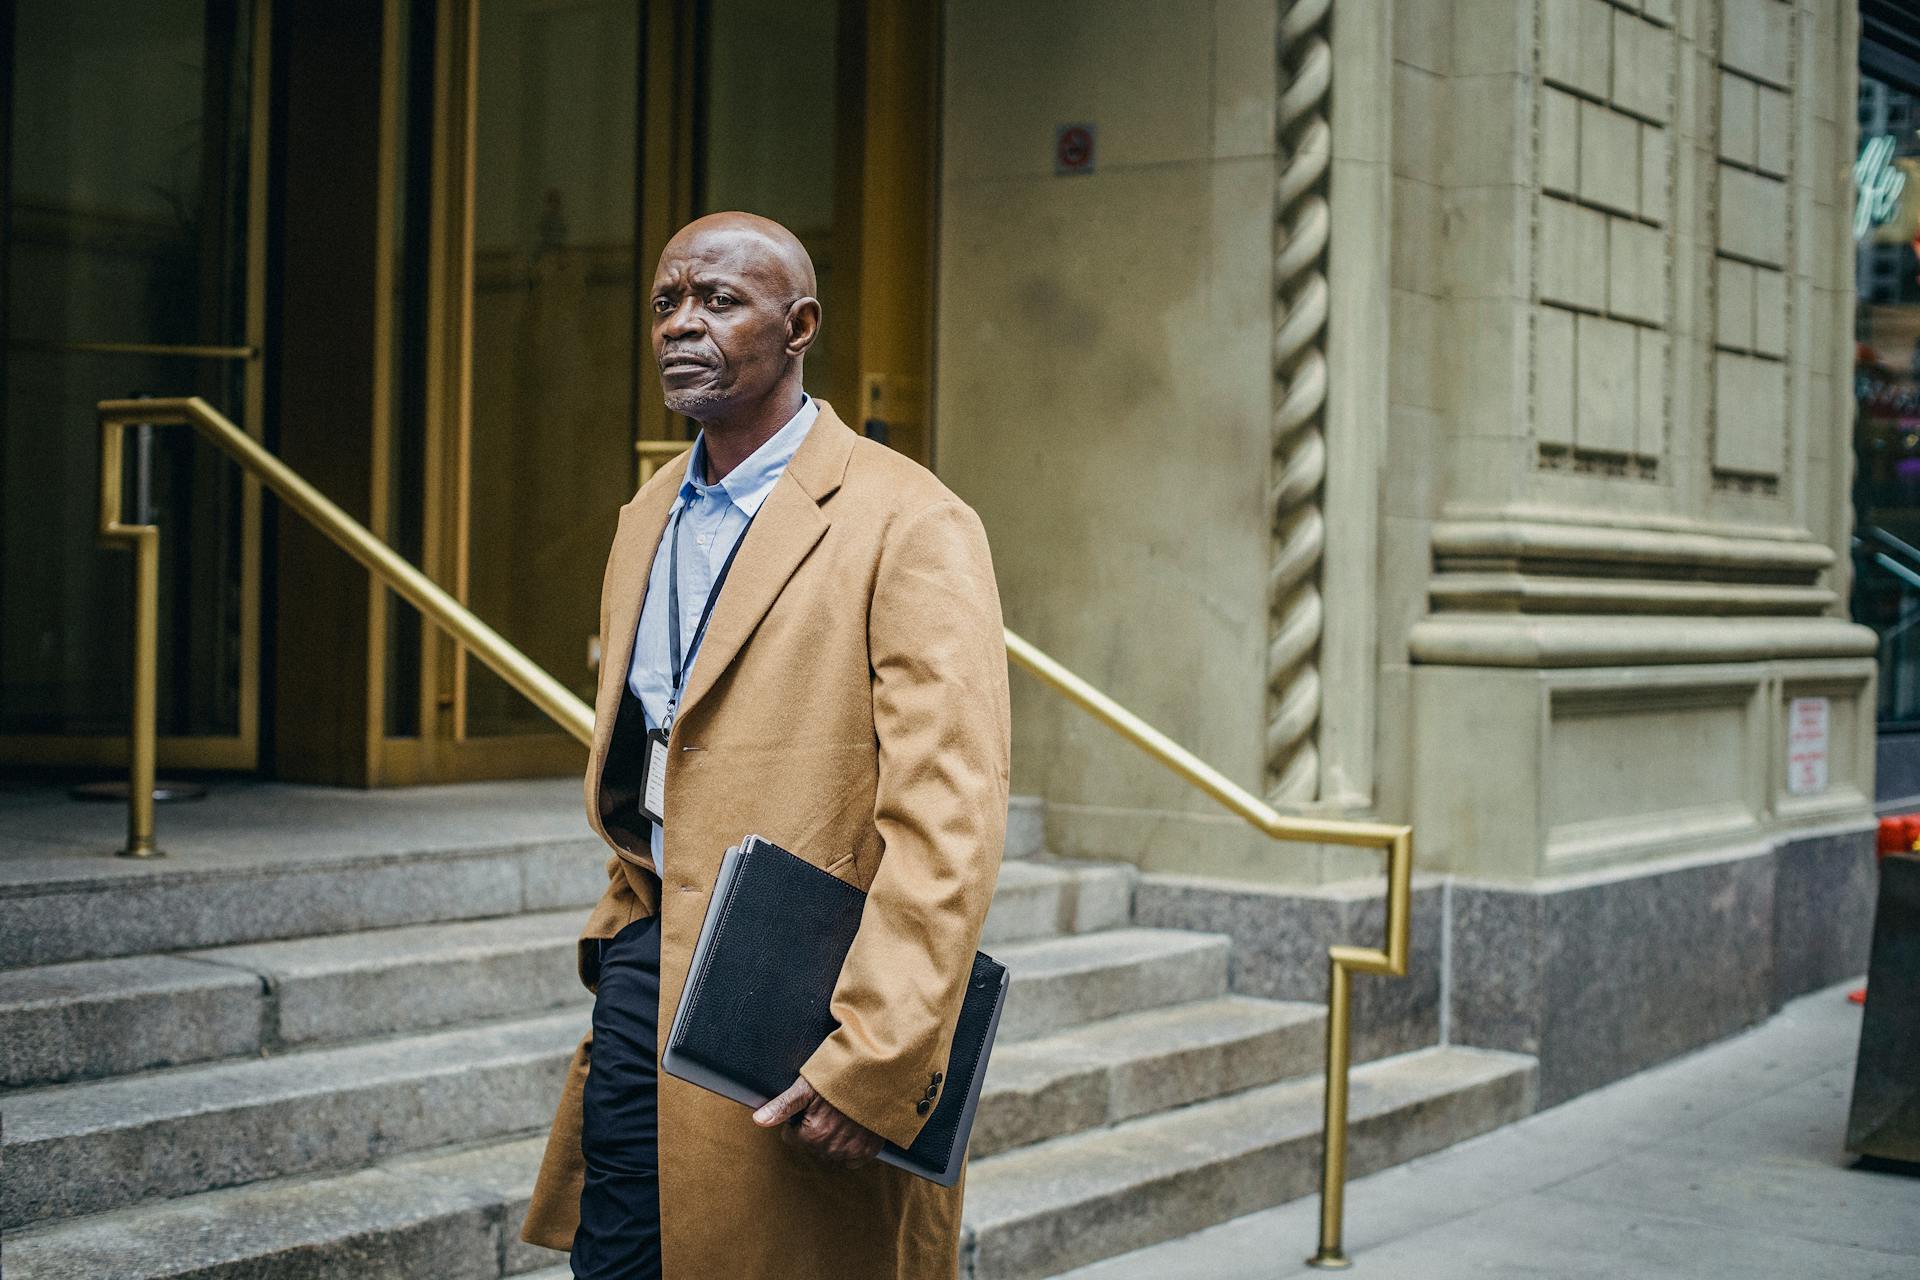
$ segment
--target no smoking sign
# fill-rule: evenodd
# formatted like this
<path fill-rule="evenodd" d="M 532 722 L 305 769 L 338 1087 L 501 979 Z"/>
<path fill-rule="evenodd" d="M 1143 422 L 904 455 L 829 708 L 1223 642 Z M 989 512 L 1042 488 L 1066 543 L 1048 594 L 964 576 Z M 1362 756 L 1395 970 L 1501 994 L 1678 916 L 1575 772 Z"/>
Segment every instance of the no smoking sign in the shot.
<path fill-rule="evenodd" d="M 1055 170 L 1057 175 L 1091 174 L 1094 170 L 1095 126 L 1090 123 L 1075 123 L 1056 126 L 1054 154 Z"/>

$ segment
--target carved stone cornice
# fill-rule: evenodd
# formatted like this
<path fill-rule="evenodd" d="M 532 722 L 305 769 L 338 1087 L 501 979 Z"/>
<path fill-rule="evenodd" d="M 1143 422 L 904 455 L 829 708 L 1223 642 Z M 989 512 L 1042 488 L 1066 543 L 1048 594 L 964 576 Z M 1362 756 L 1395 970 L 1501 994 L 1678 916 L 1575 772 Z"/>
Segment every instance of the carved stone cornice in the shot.
<path fill-rule="evenodd" d="M 1753 534 L 1668 520 L 1658 525 L 1499 518 L 1441 520 L 1433 527 L 1430 615 L 1413 626 L 1409 654 L 1416 663 L 1541 667 L 1745 661 L 1785 657 L 1858 657 L 1871 655 L 1877 646 L 1873 632 L 1831 615 L 1839 599 L 1823 578 L 1837 558 L 1831 548 L 1806 536 L 1786 536 L 1771 530 Z"/>

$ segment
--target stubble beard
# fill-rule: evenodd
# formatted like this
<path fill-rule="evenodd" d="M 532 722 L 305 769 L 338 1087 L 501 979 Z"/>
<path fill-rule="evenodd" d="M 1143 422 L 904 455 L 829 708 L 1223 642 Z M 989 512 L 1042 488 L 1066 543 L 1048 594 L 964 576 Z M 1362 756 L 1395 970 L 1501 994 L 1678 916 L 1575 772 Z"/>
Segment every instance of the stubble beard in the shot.
<path fill-rule="evenodd" d="M 698 389 L 667 390 L 664 395 L 665 405 L 669 412 L 690 418 L 697 422 L 704 422 L 712 415 L 710 411 L 724 404 L 727 398 L 724 392 L 718 388 L 707 387 Z"/>

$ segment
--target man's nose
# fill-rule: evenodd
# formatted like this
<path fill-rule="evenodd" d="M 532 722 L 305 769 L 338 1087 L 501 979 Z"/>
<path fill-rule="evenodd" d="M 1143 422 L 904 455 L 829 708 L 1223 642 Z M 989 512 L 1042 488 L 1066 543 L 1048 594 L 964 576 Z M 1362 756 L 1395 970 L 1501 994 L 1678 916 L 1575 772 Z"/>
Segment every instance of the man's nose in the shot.
<path fill-rule="evenodd" d="M 688 297 L 679 301 L 672 310 L 661 317 L 660 333 L 667 338 L 694 336 L 704 332 L 694 298 Z"/>

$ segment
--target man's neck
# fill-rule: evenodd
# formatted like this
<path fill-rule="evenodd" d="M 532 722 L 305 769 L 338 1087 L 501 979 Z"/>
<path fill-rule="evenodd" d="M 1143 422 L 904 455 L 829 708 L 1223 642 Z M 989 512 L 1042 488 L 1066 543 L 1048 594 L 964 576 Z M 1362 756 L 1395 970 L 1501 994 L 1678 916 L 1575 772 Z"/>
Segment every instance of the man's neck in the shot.
<path fill-rule="evenodd" d="M 707 485 L 715 484 L 743 462 L 780 431 L 799 409 L 803 401 L 803 394 L 797 389 L 771 395 L 752 409 L 726 418 L 702 423 Z"/>

